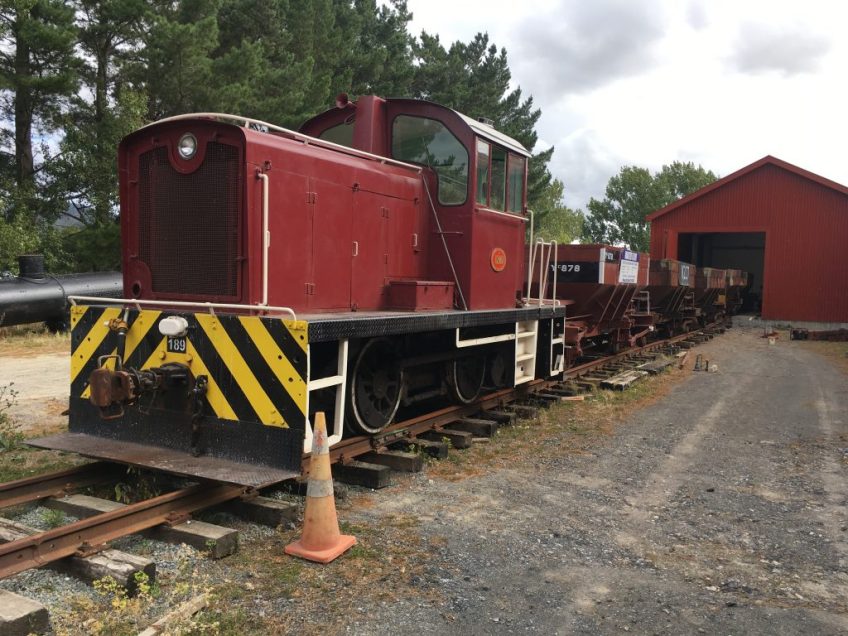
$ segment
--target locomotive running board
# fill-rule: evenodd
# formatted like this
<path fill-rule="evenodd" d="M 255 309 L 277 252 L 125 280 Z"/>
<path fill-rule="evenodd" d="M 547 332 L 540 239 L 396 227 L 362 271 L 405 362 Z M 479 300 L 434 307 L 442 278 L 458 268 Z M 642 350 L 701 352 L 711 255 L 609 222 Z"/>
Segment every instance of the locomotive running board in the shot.
<path fill-rule="evenodd" d="M 176 475 L 260 488 L 297 477 L 299 472 L 256 464 L 242 463 L 228 459 L 206 456 L 197 457 L 175 450 L 154 446 L 110 439 L 81 433 L 65 433 L 25 441 L 28 445 L 38 448 L 76 453 L 85 456 L 164 472 Z"/>

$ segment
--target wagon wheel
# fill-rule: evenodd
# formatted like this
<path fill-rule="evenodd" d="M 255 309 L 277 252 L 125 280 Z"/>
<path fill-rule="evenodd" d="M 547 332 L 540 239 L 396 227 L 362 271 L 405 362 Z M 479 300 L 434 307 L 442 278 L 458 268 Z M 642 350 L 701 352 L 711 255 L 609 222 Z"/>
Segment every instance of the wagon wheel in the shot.
<path fill-rule="evenodd" d="M 351 384 L 351 408 L 354 426 L 365 433 L 372 434 L 378 433 L 392 422 L 400 403 L 403 385 L 403 374 L 400 358 L 389 338 L 377 338 L 367 342 L 360 352 L 353 369 Z"/>
<path fill-rule="evenodd" d="M 453 360 L 447 364 L 447 381 L 451 397 L 456 401 L 463 404 L 468 404 L 477 398 L 483 385 L 486 369 L 485 356 L 473 356 Z"/>

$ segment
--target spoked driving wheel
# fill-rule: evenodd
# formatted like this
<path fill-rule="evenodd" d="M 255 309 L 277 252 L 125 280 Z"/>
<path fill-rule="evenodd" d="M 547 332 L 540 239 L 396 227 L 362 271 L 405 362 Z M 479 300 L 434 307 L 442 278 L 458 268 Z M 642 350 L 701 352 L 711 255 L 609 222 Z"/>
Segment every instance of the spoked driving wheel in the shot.
<path fill-rule="evenodd" d="M 399 355 L 389 339 L 385 338 L 377 338 L 367 342 L 360 352 L 354 367 L 351 384 L 351 408 L 354 425 L 363 432 L 370 434 L 378 433 L 392 422 L 400 403 L 403 384 L 403 374 Z"/>
<path fill-rule="evenodd" d="M 447 378 L 450 394 L 455 401 L 467 405 L 478 397 L 483 384 L 486 369 L 485 356 L 473 356 L 450 361 L 447 365 Z"/>

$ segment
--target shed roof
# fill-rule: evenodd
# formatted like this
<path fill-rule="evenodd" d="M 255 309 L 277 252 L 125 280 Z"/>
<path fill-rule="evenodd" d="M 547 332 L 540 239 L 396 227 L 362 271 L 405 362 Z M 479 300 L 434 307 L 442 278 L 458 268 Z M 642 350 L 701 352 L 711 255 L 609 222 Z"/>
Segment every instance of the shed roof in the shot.
<path fill-rule="evenodd" d="M 764 166 L 770 164 L 848 196 L 848 187 L 833 181 L 772 156 L 768 155 L 761 159 L 694 192 L 666 206 L 647 215 L 646 220 L 651 221 L 657 218 L 675 210 L 698 198 L 703 196 Z"/>

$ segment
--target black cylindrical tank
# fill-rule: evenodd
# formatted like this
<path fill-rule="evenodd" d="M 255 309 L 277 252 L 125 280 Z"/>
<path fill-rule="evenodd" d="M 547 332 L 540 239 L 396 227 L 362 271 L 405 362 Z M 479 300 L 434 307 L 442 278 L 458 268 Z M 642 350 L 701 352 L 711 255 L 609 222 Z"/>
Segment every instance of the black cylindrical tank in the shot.
<path fill-rule="evenodd" d="M 54 276 L 44 273 L 43 258 L 39 255 L 26 255 L 19 258 L 20 276 L 0 281 L 0 326 L 6 326 L 45 321 L 52 330 L 62 330 L 67 328 L 69 314 L 67 297 L 72 295 L 120 298 L 123 291 L 122 276 L 120 272 L 97 272 Z"/>

